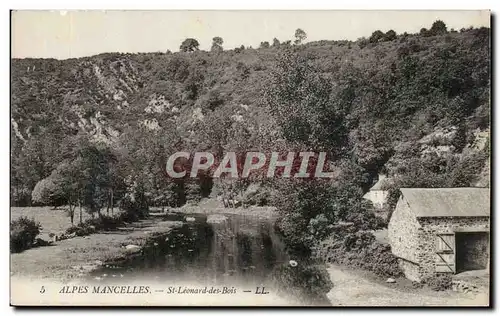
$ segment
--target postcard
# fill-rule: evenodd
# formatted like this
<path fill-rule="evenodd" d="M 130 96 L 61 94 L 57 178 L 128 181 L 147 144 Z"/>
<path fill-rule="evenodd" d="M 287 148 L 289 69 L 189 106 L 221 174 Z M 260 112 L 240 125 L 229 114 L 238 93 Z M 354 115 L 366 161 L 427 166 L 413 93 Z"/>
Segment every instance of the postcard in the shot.
<path fill-rule="evenodd" d="M 12 306 L 344 306 L 490 306 L 490 208 L 491 50 L 491 11 L 167 11 L 17 10 L 11 12 L 10 285 Z"/>

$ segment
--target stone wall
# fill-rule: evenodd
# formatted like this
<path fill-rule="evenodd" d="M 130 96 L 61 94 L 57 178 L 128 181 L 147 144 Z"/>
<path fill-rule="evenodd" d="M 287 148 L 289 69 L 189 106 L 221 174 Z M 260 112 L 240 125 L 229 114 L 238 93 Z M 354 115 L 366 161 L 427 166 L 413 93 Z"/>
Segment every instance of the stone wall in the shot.
<path fill-rule="evenodd" d="M 421 227 L 418 231 L 419 248 L 417 254 L 417 261 L 420 265 L 420 273 L 423 278 L 434 276 L 436 272 L 436 246 L 437 234 L 453 233 L 460 232 L 489 231 L 489 217 L 436 217 L 428 218 L 418 218 Z"/>
<path fill-rule="evenodd" d="M 420 267 L 418 264 L 399 258 L 398 261 L 400 267 L 403 271 L 405 275 L 406 278 L 412 281 L 420 282 L 421 280 Z"/>
<path fill-rule="evenodd" d="M 392 253 L 398 257 L 414 263 L 418 264 L 418 259 L 417 252 L 419 245 L 418 237 L 420 225 L 411 210 L 406 200 L 401 196 L 392 215 L 388 225 L 388 238 L 392 249 Z"/>

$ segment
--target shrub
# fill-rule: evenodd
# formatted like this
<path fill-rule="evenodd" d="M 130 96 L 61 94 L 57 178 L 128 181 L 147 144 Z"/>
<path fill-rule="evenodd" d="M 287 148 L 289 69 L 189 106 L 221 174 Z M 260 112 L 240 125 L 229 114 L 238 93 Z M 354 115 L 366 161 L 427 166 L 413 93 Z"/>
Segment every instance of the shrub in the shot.
<path fill-rule="evenodd" d="M 128 223 L 137 221 L 138 219 L 139 221 L 139 216 L 136 212 L 128 211 L 127 211 L 120 214 L 119 218 L 122 223 L 124 222 Z"/>
<path fill-rule="evenodd" d="M 315 303 L 322 303 L 327 302 L 326 294 L 333 288 L 333 284 L 330 279 L 329 275 L 324 265 L 311 262 L 299 262 L 298 265 L 293 267 L 287 263 L 275 267 L 271 277 L 273 282 L 277 287 L 279 291 L 285 292 L 303 300 Z"/>
<path fill-rule="evenodd" d="M 88 220 L 76 226 L 71 227 L 66 230 L 66 234 L 69 235 L 75 233 L 76 236 L 86 236 L 96 232 L 98 230 L 98 226 L 95 225 L 96 220 Z"/>
<path fill-rule="evenodd" d="M 372 272 L 383 277 L 398 277 L 404 275 L 398 264 L 397 258 L 391 252 L 391 247 L 387 244 L 382 244 L 376 241 L 373 233 L 363 231 L 339 235 L 333 235 L 321 242 L 314 250 L 315 257 L 324 258 L 329 262 L 361 268 Z"/>
<path fill-rule="evenodd" d="M 76 236 L 84 236 L 89 235 L 97 231 L 106 230 L 113 230 L 117 228 L 122 225 L 125 220 L 123 219 L 131 219 L 128 217 L 128 213 L 124 213 L 117 217 L 106 216 L 104 215 L 99 218 L 89 219 L 81 223 L 76 226 L 71 227 L 66 230 L 66 234 L 69 235 L 75 233 Z"/>
<path fill-rule="evenodd" d="M 123 198 L 120 202 L 120 209 L 130 214 L 130 216 L 139 219 L 144 218 L 149 212 L 149 207 L 144 193 L 142 190 L 138 190 L 133 194 L 135 195 L 134 199 L 127 197 Z"/>
<path fill-rule="evenodd" d="M 119 217 L 103 216 L 100 219 L 99 228 L 103 230 L 112 230 L 118 228 L 120 225 L 121 227 L 122 222 Z"/>
<path fill-rule="evenodd" d="M 421 283 L 431 288 L 432 290 L 437 291 L 444 291 L 452 288 L 452 278 L 450 274 L 438 274 L 438 275 L 431 277 L 430 277 L 423 279 Z"/>
<path fill-rule="evenodd" d="M 26 217 L 21 217 L 16 220 L 11 222 L 10 241 L 10 252 L 20 252 L 27 249 L 31 248 L 34 244 L 36 236 L 40 233 L 41 225 L 33 220 Z"/>

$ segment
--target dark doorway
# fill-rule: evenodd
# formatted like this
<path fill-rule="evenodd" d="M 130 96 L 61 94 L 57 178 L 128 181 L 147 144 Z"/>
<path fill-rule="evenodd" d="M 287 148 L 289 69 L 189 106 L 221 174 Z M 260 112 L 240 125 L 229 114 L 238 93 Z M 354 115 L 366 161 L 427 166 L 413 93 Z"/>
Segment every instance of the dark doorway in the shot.
<path fill-rule="evenodd" d="M 466 271 L 487 269 L 489 257 L 489 236 L 487 232 L 468 232 L 466 233 L 456 233 L 456 272 L 458 273 Z"/>

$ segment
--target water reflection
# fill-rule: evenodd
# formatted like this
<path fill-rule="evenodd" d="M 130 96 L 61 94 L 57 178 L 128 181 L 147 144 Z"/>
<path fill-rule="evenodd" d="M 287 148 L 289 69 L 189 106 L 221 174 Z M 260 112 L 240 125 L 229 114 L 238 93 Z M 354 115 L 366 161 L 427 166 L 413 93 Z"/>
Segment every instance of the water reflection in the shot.
<path fill-rule="evenodd" d="M 273 231 L 273 220 L 241 215 L 227 215 L 214 222 L 207 222 L 207 215 L 190 215 L 196 219 L 192 222 L 185 222 L 185 215 L 179 214 L 170 214 L 163 220 L 174 221 L 184 221 L 183 225 L 174 229 L 167 235 L 161 235 L 150 238 L 143 249 L 142 254 L 134 257 L 116 267 L 108 268 L 125 274 L 126 277 L 144 277 L 144 275 L 152 275 L 157 279 L 180 280 L 186 281 L 190 280 L 203 281 L 211 283 L 226 283 L 230 281 L 251 281 L 256 282 L 264 280 L 276 265 L 289 261 L 285 249 L 278 235 Z M 101 271 L 96 271 L 94 275 L 100 273 L 111 274 Z"/>
<path fill-rule="evenodd" d="M 143 248 L 142 252 L 117 265 L 112 265 L 94 272 L 93 276 L 107 276 L 109 282 L 120 281 L 108 278 L 122 274 L 121 283 L 126 279 L 146 280 L 152 279 L 172 284 L 177 281 L 185 284 L 230 285 L 264 286 L 271 287 L 273 281 L 277 279 L 281 283 L 293 281 L 293 285 L 301 288 L 306 285 L 310 287 L 310 272 L 303 275 L 309 280 L 302 280 L 300 267 L 289 269 L 289 256 L 285 250 L 285 246 L 274 229 L 274 219 L 262 218 L 249 215 L 217 215 L 216 220 L 209 216 L 201 215 L 190 215 L 195 221 L 186 221 L 186 214 L 171 214 L 162 219 L 168 221 L 183 221 L 183 225 L 174 229 L 167 234 L 152 236 Z M 288 292 L 288 284 L 281 284 L 284 289 Z"/>

